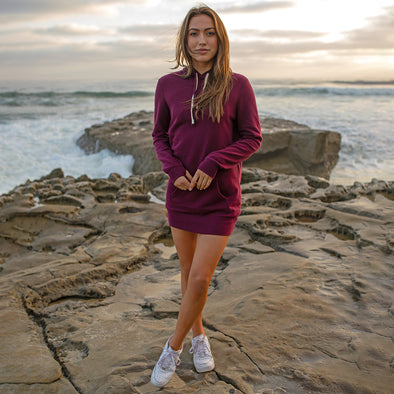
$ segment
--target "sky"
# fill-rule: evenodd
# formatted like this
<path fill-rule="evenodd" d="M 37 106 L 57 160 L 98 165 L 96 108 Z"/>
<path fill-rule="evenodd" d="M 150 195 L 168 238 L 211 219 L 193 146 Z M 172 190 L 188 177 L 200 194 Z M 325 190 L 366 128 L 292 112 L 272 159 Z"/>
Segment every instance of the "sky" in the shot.
<path fill-rule="evenodd" d="M 180 0 L 0 0 L 0 81 L 29 80 L 111 80 L 147 78 L 152 79 L 171 71 L 177 30 L 188 10 L 199 3 L 194 1 Z M 256 79 L 337 80 L 394 80 L 394 0 L 329 0 L 249 1 L 219 0 L 204 2 L 217 11 L 226 26 L 230 40 L 232 70 Z"/>

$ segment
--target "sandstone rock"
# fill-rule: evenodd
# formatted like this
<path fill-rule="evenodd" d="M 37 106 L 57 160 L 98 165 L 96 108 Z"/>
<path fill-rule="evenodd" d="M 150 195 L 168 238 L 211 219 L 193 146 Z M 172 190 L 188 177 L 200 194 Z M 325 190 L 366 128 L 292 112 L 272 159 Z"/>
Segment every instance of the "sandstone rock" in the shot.
<path fill-rule="evenodd" d="M 107 149 L 118 154 L 130 154 L 134 156 L 133 174 L 143 174 L 149 172 L 161 170 L 161 165 L 157 159 L 153 148 L 151 135 L 153 127 L 153 112 L 139 111 L 141 112 L 131 114 L 123 118 L 119 119 L 99 125 L 95 125 L 86 129 L 83 135 L 78 139 L 77 144 L 88 153 L 92 153 L 97 152 L 103 149 Z"/>
<path fill-rule="evenodd" d="M 62 377 L 61 367 L 54 358 L 45 342 L 41 331 L 41 327 L 31 320 L 18 299 L 14 294 L 1 292 L 0 298 L 0 335 L 2 339 L 0 350 L 0 392 L 3 384 L 48 384 L 54 383 Z"/>
<path fill-rule="evenodd" d="M 261 119 L 263 139 L 262 148 L 244 163 L 247 165 L 287 174 L 300 175 L 313 175 L 329 179 L 330 173 L 335 166 L 338 160 L 338 153 L 340 149 L 341 137 L 339 133 L 331 131 L 317 130 L 310 129 L 308 126 L 281 119 L 269 118 Z"/>
<path fill-rule="evenodd" d="M 189 393 L 275 393 L 368 392 L 382 394 L 391 392 L 394 345 L 392 339 L 393 314 L 392 297 L 394 286 L 392 280 L 394 241 L 394 182 L 377 181 L 345 187 L 335 186 L 316 176 L 290 176 L 254 168 L 245 168 L 242 175 L 242 213 L 213 277 L 204 314 L 204 328 L 209 337 L 216 362 L 215 370 L 205 374 L 196 374 L 188 348 L 192 335 L 187 336 L 181 364 L 164 392 Z M 181 299 L 179 261 L 171 240 L 164 205 L 150 202 L 149 195 L 162 196 L 168 178 L 160 172 L 124 179 L 113 173 L 108 179 L 94 180 L 85 177 L 47 177 L 21 185 L 0 198 L 3 204 L 0 211 L 0 334 L 3 339 L 0 351 L 0 392 L 9 393 L 147 393 L 157 391 L 150 383 L 150 373 L 174 327 Z M 70 204 L 70 196 L 75 197 L 82 204 Z"/>
<path fill-rule="evenodd" d="M 245 165 L 288 174 L 299 175 L 313 175 L 328 179 L 332 170 L 337 162 L 341 139 L 340 134 L 336 132 L 311 129 L 307 126 L 291 121 L 273 118 L 261 118 L 261 125 L 263 140 L 262 148 L 246 161 Z M 92 153 L 107 149 L 119 154 L 132 154 L 134 159 L 133 174 L 142 174 L 161 170 L 161 163 L 157 160 L 151 137 L 153 126 L 153 112 L 141 111 L 116 120 L 87 128 L 82 136 L 78 139 L 77 144 L 88 153 Z"/>
<path fill-rule="evenodd" d="M 59 178 L 64 178 L 64 174 L 61 168 L 56 168 L 49 174 L 45 176 L 40 179 L 41 181 L 55 179 L 56 182 L 60 181 L 59 180 Z"/>

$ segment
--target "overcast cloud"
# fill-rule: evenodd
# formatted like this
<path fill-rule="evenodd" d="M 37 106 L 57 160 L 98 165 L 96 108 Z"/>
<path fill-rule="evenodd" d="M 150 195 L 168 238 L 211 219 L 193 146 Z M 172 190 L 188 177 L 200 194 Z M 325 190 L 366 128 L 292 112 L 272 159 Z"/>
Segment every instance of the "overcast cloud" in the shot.
<path fill-rule="evenodd" d="M 118 5 L 121 4 L 137 6 L 145 4 L 147 0 L 2 0 L 0 6 L 0 18 L 4 20 L 7 23 L 12 17 L 25 18 L 38 18 L 43 19 L 49 15 L 56 16 L 71 13 L 75 14 L 79 12 L 86 13 L 98 10 L 100 6 Z"/>
<path fill-rule="evenodd" d="M 67 25 L 59 25 L 43 28 L 37 28 L 30 33 L 35 33 L 43 35 L 51 36 L 55 35 L 60 36 L 80 36 L 105 35 L 113 35 L 117 32 L 115 30 L 101 29 L 96 26 L 71 24 Z"/>
<path fill-rule="evenodd" d="M 348 48 L 367 49 L 385 49 L 394 51 L 394 6 L 387 9 L 387 13 L 373 18 L 369 18 L 369 23 L 366 27 L 347 32 L 341 45 L 347 46 Z M 394 64 L 392 64 L 393 68 Z"/>
<path fill-rule="evenodd" d="M 151 0 L 33 0 L 14 0 L 0 5 L 0 79 L 6 80 L 21 79 L 64 79 L 87 78 L 93 79 L 134 78 L 155 78 L 169 71 L 172 64 L 168 61 L 174 58 L 174 43 L 178 27 L 188 9 L 196 3 L 188 1 L 172 0 L 157 1 Z M 301 21 L 304 12 L 298 0 L 290 1 L 215 1 L 211 6 L 219 11 L 228 29 L 231 42 L 231 61 L 234 71 L 244 73 L 251 78 L 364 79 L 394 79 L 394 6 L 385 6 L 388 0 L 376 0 L 381 6 L 371 10 L 367 9 L 354 20 L 349 18 L 349 27 L 345 24 L 340 28 L 333 8 L 332 24 L 328 23 L 324 14 L 318 8 Z M 330 4 L 324 0 L 310 0 L 312 6 L 319 2 L 326 7 Z M 331 0 L 338 3 L 338 14 L 346 11 L 337 0 Z M 352 0 L 347 0 L 355 5 L 362 4 Z M 319 28 L 323 24 L 330 28 Z"/>
<path fill-rule="evenodd" d="M 234 5 L 224 6 L 223 8 L 219 8 L 217 12 L 224 13 L 245 13 L 264 12 L 277 9 L 284 8 L 289 8 L 293 6 L 295 2 L 289 1 L 264 1 L 260 2 L 254 3 L 249 4 L 245 2 L 244 4 L 240 5 Z"/>

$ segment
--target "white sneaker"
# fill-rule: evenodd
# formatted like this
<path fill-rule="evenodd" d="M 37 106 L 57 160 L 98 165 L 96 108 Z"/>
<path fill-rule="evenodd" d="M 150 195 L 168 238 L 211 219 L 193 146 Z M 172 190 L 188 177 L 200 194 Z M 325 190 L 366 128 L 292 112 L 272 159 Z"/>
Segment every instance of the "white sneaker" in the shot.
<path fill-rule="evenodd" d="M 174 351 L 169 345 L 170 337 L 167 341 L 161 355 L 152 372 L 151 378 L 151 382 L 154 386 L 158 387 L 162 387 L 166 385 L 171 379 L 177 367 L 180 363 L 180 359 L 179 357 L 182 351 L 183 347 L 178 351 Z"/>
<path fill-rule="evenodd" d="M 189 353 L 193 354 L 193 359 L 194 365 L 196 369 L 199 373 L 211 371 L 215 366 L 209 343 L 208 338 L 202 334 L 197 336 L 192 339 L 192 345 L 190 349 Z"/>

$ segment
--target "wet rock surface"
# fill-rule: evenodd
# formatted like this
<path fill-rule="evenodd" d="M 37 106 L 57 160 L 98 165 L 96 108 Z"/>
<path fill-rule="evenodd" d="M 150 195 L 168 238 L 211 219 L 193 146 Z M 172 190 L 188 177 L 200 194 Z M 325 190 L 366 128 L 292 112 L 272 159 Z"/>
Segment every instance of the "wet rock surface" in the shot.
<path fill-rule="evenodd" d="M 263 138 L 262 147 L 250 159 L 246 161 L 245 165 L 288 174 L 299 175 L 313 175 L 329 179 L 330 174 L 338 160 L 338 153 L 340 149 L 341 138 L 339 133 L 331 131 L 312 129 L 305 125 L 287 120 L 268 117 L 260 119 Z M 149 172 L 161 170 L 161 164 L 157 159 L 152 143 L 151 133 L 153 128 L 153 112 L 140 111 L 129 115 L 123 118 L 110 121 L 87 128 L 82 136 L 78 139 L 77 144 L 88 153 L 92 153 L 107 149 L 118 154 L 132 154 L 134 159 L 133 174 L 144 174 Z"/>
<path fill-rule="evenodd" d="M 212 280 L 203 321 L 216 361 L 216 370 L 203 374 L 195 373 L 189 350 L 191 335 L 187 337 L 177 372 L 163 393 L 391 393 L 394 372 L 393 315 L 394 182 L 377 181 L 345 187 L 332 185 L 322 178 L 285 175 L 254 168 L 245 168 L 242 177 L 242 213 Z M 0 393 L 148 393 L 158 391 L 150 383 L 150 373 L 174 327 L 181 298 L 178 259 L 171 239 L 162 198 L 168 178 L 160 172 L 125 179 L 114 173 L 108 179 L 68 178 L 58 169 L 40 180 L 29 181 L 0 198 Z"/>

